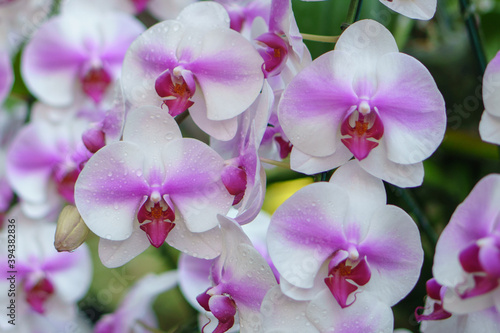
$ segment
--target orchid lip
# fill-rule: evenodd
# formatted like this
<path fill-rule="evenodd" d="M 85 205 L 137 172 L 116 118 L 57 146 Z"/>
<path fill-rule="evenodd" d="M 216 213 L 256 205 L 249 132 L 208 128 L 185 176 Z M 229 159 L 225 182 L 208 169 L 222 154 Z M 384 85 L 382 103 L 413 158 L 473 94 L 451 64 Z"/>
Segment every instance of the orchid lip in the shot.
<path fill-rule="evenodd" d="M 275 76 L 280 74 L 286 63 L 288 58 L 288 46 L 284 39 L 277 34 L 270 32 L 263 34 L 255 39 L 260 47 L 258 51 L 264 61 L 262 65 L 262 69 L 264 74 L 266 78 Z"/>
<path fill-rule="evenodd" d="M 47 300 L 54 292 L 54 287 L 52 283 L 45 277 L 41 278 L 36 284 L 26 290 L 26 299 L 29 304 L 33 310 L 41 314 L 45 313 L 45 309 L 44 305 Z"/>
<path fill-rule="evenodd" d="M 146 201 L 141 207 L 138 212 L 137 217 L 140 224 L 140 229 L 146 233 L 151 245 L 158 248 L 164 243 L 169 233 L 175 226 L 173 222 L 175 219 L 175 213 L 165 201 L 162 199 L 158 191 L 154 191 L 149 200 Z"/>
<path fill-rule="evenodd" d="M 359 286 L 363 286 L 369 282 L 371 278 L 371 271 L 367 263 L 365 258 L 357 261 L 352 261 L 348 258 L 338 263 L 337 263 L 340 258 L 337 254 L 330 260 L 328 276 L 324 280 L 332 294 L 342 308 L 348 307 L 354 303 L 356 299 L 355 294 Z M 348 304 L 348 297 L 354 294 L 354 299 Z M 338 251 L 341 252 L 345 253 L 345 251 Z"/>
<path fill-rule="evenodd" d="M 246 190 L 247 184 L 247 173 L 244 167 L 236 163 L 227 165 L 222 172 L 221 179 L 224 185 L 230 194 L 235 196 L 233 201 L 233 205 L 237 204 L 242 200 Z"/>
<path fill-rule="evenodd" d="M 217 288 L 217 286 L 213 288 L 208 288 L 205 292 L 197 296 L 197 300 L 200 305 L 207 311 L 211 312 L 217 319 L 219 321 L 217 326 L 213 333 L 222 333 L 226 332 L 234 325 L 236 312 L 237 309 L 236 304 L 230 295 L 223 293 L 219 294 L 213 290 Z M 202 328 L 202 333 L 206 332 L 204 330 L 208 323 Z"/>
<path fill-rule="evenodd" d="M 176 66 L 172 71 L 168 70 L 164 71 L 155 81 L 155 89 L 158 95 L 163 100 L 163 104 L 167 106 L 169 110 L 169 114 L 174 117 L 186 110 L 195 103 L 191 101 L 196 89 L 196 85 L 194 81 L 193 74 L 189 71 L 185 70 L 182 66 Z"/>
<path fill-rule="evenodd" d="M 101 102 L 112 81 L 112 77 L 105 68 L 100 65 L 96 66 L 93 66 L 88 69 L 84 73 L 81 78 L 82 89 L 85 94 L 89 97 L 97 104 Z"/>
<path fill-rule="evenodd" d="M 357 107 L 352 107 L 347 114 L 342 122 L 340 130 L 342 135 L 341 142 L 352 152 L 356 159 L 361 160 L 365 159 L 370 154 L 371 150 L 379 145 L 378 141 L 382 138 L 384 131 L 384 127 L 379 115 L 376 107 L 373 108 L 375 112 L 372 112 L 369 103 L 363 100 Z"/>
<path fill-rule="evenodd" d="M 468 286 L 464 289 L 456 291 L 460 297 L 460 298 L 465 299 L 485 294 L 495 289 L 499 286 L 499 272 L 498 261 L 492 258 L 492 253 L 495 253 L 494 258 L 498 254 L 499 250 L 495 242 L 494 237 L 485 237 L 466 247 L 459 254 L 459 261 L 463 270 L 471 276 L 473 281 L 473 286 Z"/>

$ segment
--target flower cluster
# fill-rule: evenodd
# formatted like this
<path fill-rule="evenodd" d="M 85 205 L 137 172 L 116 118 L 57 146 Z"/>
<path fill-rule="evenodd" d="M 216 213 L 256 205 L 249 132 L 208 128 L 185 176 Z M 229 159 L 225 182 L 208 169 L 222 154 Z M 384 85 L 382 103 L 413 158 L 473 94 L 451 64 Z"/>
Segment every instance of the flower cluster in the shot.
<path fill-rule="evenodd" d="M 0 157 L 5 161 L 0 169 L 1 252 L 8 247 L 6 221 L 17 220 L 16 284 L 20 313 L 29 314 L 18 332 L 56 331 L 71 323 L 89 332 L 92 325 L 79 317 L 77 304 L 90 287 L 92 267 L 86 238 L 97 240 L 97 255 L 105 268 L 116 268 L 139 260 L 145 251 L 163 254 L 180 251 L 179 264 L 170 271 L 147 275 L 134 284 L 114 312 L 93 319 L 95 333 L 149 332 L 159 325 L 151 307 L 156 296 L 178 284 L 187 301 L 199 312 L 199 328 L 203 333 L 334 332 L 394 332 L 393 306 L 406 297 L 418 282 L 425 256 L 418 226 L 406 211 L 390 203 L 386 189 L 419 187 L 424 181 L 424 161 L 434 153 L 445 137 L 446 111 L 444 98 L 429 70 L 418 59 L 400 51 L 392 32 L 377 20 L 355 18 L 343 25 L 333 49 L 313 59 L 296 22 L 291 0 L 178 1 L 67 1 L 55 4 L 50 1 L 19 0 L 0 2 L 0 10 L 18 17 L 40 11 L 44 20 L 24 37 L 18 69 L 30 97 L 29 103 L 9 95 L 14 80 L 13 57 L 21 45 L 7 36 L 0 36 L 0 102 L 4 102 L 0 115 Z M 433 278 L 428 282 L 426 307 L 415 312 L 423 332 L 470 332 L 477 330 L 496 332 L 500 326 L 498 291 L 500 281 L 499 232 L 500 175 L 484 177 L 456 212 L 442 234 L 435 251 Z M 498 54 L 487 67 L 483 83 L 484 112 L 479 129 L 483 140 L 500 145 L 500 122 L 498 84 L 500 61 Z M 283 201 L 271 216 L 263 212 L 267 177 L 281 166 L 317 179 Z M 411 19 L 430 20 L 436 11 L 437 0 L 379 0 L 390 9 Z M 0 24 L 12 31 L 20 31 L 19 23 L 1 12 Z M 0 266 L 8 262 L 9 254 L 0 253 Z M 9 283 L 4 266 L 0 286 Z M 2 305 L 9 302 L 7 293 L 0 294 Z M 13 328 L 0 320 L 1 331 Z M 350 14 L 361 4 L 352 0 Z"/>

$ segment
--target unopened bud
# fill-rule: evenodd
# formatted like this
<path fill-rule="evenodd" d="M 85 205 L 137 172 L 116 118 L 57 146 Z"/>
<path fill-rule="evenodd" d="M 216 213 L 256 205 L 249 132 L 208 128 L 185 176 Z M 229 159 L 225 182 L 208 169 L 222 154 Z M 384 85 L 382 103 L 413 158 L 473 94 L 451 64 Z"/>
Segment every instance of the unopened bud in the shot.
<path fill-rule="evenodd" d="M 62 210 L 58 219 L 54 245 L 57 251 L 61 252 L 65 251 L 69 252 L 73 251 L 81 245 L 86 240 L 89 230 L 80 215 L 76 207 L 71 205 L 67 205 Z"/>
<path fill-rule="evenodd" d="M 82 136 L 82 140 L 85 146 L 91 153 L 95 153 L 100 149 L 105 146 L 105 135 L 102 130 L 98 129 L 91 128 L 84 132 Z"/>

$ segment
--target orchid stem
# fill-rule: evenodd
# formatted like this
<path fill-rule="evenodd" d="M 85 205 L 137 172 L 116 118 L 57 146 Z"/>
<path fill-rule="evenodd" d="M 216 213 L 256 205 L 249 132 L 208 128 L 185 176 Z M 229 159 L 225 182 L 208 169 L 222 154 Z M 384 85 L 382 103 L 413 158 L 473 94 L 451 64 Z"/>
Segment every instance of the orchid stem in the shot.
<path fill-rule="evenodd" d="M 318 35 L 303 33 L 301 33 L 303 39 L 306 40 L 319 42 L 330 43 L 336 43 L 339 37 L 340 36 L 332 36 Z"/>
<path fill-rule="evenodd" d="M 289 163 L 285 162 L 282 162 L 269 159 L 261 157 L 260 156 L 260 161 L 263 163 L 265 163 L 280 167 L 288 169 L 290 169 L 290 167 Z"/>
<path fill-rule="evenodd" d="M 178 125 L 180 125 L 189 115 L 189 110 L 187 110 L 178 115 L 174 118 Z"/>
<path fill-rule="evenodd" d="M 341 29 L 344 30 L 351 24 L 355 22 L 359 19 L 362 4 L 362 0 L 351 0 L 350 3 L 346 20 L 341 26 Z"/>
<path fill-rule="evenodd" d="M 459 0 L 460 8 L 462 15 L 464 19 L 467 30 L 469 37 L 470 42 L 473 49 L 480 68 L 481 74 L 483 75 L 487 65 L 486 57 L 484 52 L 479 34 L 478 27 L 476 21 L 474 17 L 474 12 L 473 8 L 468 0 Z"/>
<path fill-rule="evenodd" d="M 175 269 L 177 266 L 177 259 L 173 257 L 170 251 L 169 250 L 169 245 L 166 243 L 164 243 L 160 248 L 161 257 L 163 258 L 165 263 L 169 270 L 170 269 Z"/>

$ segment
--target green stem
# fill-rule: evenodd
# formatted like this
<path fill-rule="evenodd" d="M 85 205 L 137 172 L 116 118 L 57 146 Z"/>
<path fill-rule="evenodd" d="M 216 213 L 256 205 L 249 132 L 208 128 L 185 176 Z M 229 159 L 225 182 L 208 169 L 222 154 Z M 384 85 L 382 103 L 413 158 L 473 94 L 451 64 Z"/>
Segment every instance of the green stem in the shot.
<path fill-rule="evenodd" d="M 340 36 L 331 36 L 317 35 L 311 34 L 301 33 L 303 39 L 305 40 L 321 42 L 328 43 L 336 43 L 339 37 Z"/>
<path fill-rule="evenodd" d="M 263 163 L 265 163 L 280 167 L 287 169 L 290 169 L 290 167 L 289 163 L 277 161 L 261 157 L 260 156 L 260 161 Z"/>
<path fill-rule="evenodd" d="M 478 29 L 472 8 L 468 0 L 459 0 L 460 8 L 461 12 L 463 16 L 468 33 L 470 42 L 473 49 L 481 71 L 483 75 L 487 65 L 486 57 L 482 45 Z"/>
<path fill-rule="evenodd" d="M 160 248 L 161 256 L 163 259 L 168 269 L 175 269 L 177 266 L 177 259 L 173 257 L 170 251 L 169 250 L 169 244 L 168 246 L 165 242 Z"/>
<path fill-rule="evenodd" d="M 417 202 L 411 193 L 408 189 L 401 189 L 401 194 L 403 199 L 409 207 L 411 211 L 415 216 L 417 220 L 417 224 L 419 225 L 421 230 L 425 233 L 428 239 L 431 243 L 433 248 L 435 248 L 438 238 L 437 234 L 424 214 L 420 208 Z"/>
<path fill-rule="evenodd" d="M 343 31 L 344 30 L 351 24 L 355 22 L 359 19 L 360 12 L 361 10 L 362 0 L 351 0 L 350 3 L 347 15 L 345 22 L 344 22 L 341 27 Z"/>
<path fill-rule="evenodd" d="M 189 115 L 189 110 L 187 110 L 178 115 L 174 118 L 178 125 L 180 125 Z"/>

